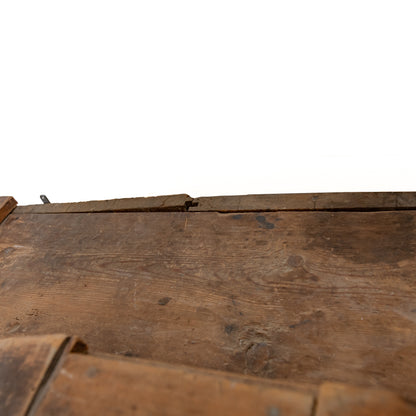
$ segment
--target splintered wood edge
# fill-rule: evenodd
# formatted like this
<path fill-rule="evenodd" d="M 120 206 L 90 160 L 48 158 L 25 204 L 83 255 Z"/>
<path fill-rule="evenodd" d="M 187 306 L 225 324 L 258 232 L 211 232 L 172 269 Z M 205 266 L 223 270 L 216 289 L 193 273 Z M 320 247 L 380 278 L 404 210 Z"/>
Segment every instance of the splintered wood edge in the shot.
<path fill-rule="evenodd" d="M 16 214 L 41 214 L 64 213 L 88 213 L 111 212 L 133 212 L 172 211 L 186 211 L 192 203 L 192 198 L 186 194 L 150 197 L 127 198 L 119 199 L 96 201 L 92 201 L 72 203 L 56 203 L 22 206 L 18 206 L 15 211 Z"/>
<path fill-rule="evenodd" d="M 12 197 L 0 197 L 0 224 L 7 216 L 17 205 L 17 201 Z"/>

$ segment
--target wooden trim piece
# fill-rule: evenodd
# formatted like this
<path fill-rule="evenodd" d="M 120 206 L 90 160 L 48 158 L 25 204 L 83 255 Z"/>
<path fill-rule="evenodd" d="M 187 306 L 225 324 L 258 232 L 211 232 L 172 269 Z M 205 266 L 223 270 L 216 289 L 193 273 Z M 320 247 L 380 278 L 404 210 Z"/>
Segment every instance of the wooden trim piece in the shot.
<path fill-rule="evenodd" d="M 126 415 L 183 416 L 190 415 L 213 416 L 219 415 L 230 416 L 275 416 L 279 415 L 310 416 L 313 408 L 314 394 L 292 389 L 283 389 L 274 382 L 257 378 L 204 370 L 195 368 L 160 364 L 145 360 L 108 358 L 70 353 L 39 407 L 35 415 L 50 416 L 58 414 L 73 415 L 103 415 L 107 416 Z"/>
<path fill-rule="evenodd" d="M 18 206 L 15 210 L 16 214 L 82 213 L 105 212 L 127 212 L 178 211 L 207 212 L 207 211 L 222 212 L 279 211 L 382 211 L 416 209 L 416 192 L 347 192 L 345 193 L 315 193 L 293 194 L 272 194 L 202 197 L 192 198 L 186 194 L 151 197 L 144 197 L 72 203 L 60 203 Z"/>
<path fill-rule="evenodd" d="M 45 336 L 37 336 L 12 338 L 0 340 L 0 415 L 24 416 L 33 402 L 38 391 L 44 381 L 44 377 L 51 365 L 53 365 L 55 357 L 63 344 L 67 343 L 68 337 L 64 335 L 49 335 Z"/>
<path fill-rule="evenodd" d="M 348 192 L 346 193 L 316 193 L 294 194 L 275 194 L 253 195 L 227 196 L 205 197 L 195 198 L 189 211 L 207 211 L 230 212 L 253 211 L 288 211 L 292 210 L 307 211 L 311 210 L 315 211 L 358 210 L 383 210 L 416 209 L 416 192 Z"/>
<path fill-rule="evenodd" d="M 174 195 L 151 197 L 126 198 L 120 199 L 97 201 L 92 201 L 73 203 L 57 203 L 33 205 L 21 206 L 17 207 L 15 213 L 18 214 L 40 214 L 63 213 L 77 213 L 110 212 L 128 212 L 151 211 L 186 211 L 188 206 L 192 204 L 192 199 L 189 195 L 183 194 Z"/>
<path fill-rule="evenodd" d="M 333 415 L 342 416 L 389 416 L 393 415 L 410 416 L 416 416 L 416 408 L 415 404 L 405 401 L 396 394 L 388 390 L 363 388 L 336 383 L 323 383 L 320 387 L 317 403 L 316 416 L 329 416 Z"/>
<path fill-rule="evenodd" d="M 11 211 L 15 208 L 17 204 L 16 200 L 12 197 L 0 197 L 0 223 L 4 220 Z"/>

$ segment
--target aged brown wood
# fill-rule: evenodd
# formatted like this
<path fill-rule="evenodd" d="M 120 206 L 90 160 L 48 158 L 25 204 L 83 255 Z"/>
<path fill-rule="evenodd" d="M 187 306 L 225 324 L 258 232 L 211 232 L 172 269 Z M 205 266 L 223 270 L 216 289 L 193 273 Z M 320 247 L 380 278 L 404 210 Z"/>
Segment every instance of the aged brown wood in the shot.
<path fill-rule="evenodd" d="M 12 197 L 0 197 L 0 223 L 9 215 L 16 206 L 17 204 L 16 200 Z"/>
<path fill-rule="evenodd" d="M 275 211 L 298 210 L 385 210 L 408 209 L 416 209 L 416 192 L 352 192 L 350 193 L 316 193 L 294 194 L 275 194 L 228 196 L 206 197 L 195 198 L 189 211 L 211 211 L 228 212 L 251 211 Z"/>
<path fill-rule="evenodd" d="M 186 194 L 142 198 L 130 198 L 101 201 L 91 201 L 75 203 L 58 203 L 21 206 L 16 208 L 16 214 L 41 213 L 66 213 L 107 212 L 162 211 L 192 211 L 196 212 L 213 211 L 224 212 L 257 211 L 315 210 L 387 210 L 416 209 L 416 192 L 351 192 L 349 193 L 331 193 L 277 194 L 227 196 L 192 198 Z"/>
<path fill-rule="evenodd" d="M 180 212 L 20 215 L 12 212 L 0 227 L 0 336 L 14 334 L 39 334 L 60 331 L 79 334 L 95 350 L 267 377 L 319 384 L 324 380 L 387 387 L 409 398 L 416 398 L 416 281 L 413 276 L 416 266 L 416 211 L 396 211 L 392 212 L 291 212 L 226 214 L 203 212 Z"/>
<path fill-rule="evenodd" d="M 20 206 L 16 208 L 16 214 L 23 214 L 36 213 L 40 214 L 55 213 L 77 213 L 100 212 L 124 212 L 157 211 L 186 211 L 188 206 L 192 204 L 192 198 L 185 194 L 151 197 L 126 198 L 120 199 L 97 201 L 92 201 L 73 203 L 56 203 Z"/>
<path fill-rule="evenodd" d="M 366 389 L 354 386 L 349 386 L 336 383 L 325 383 L 320 387 L 319 396 L 317 402 L 316 416 L 390 416 L 394 415 L 407 416 L 416 416 L 416 407 L 415 403 L 410 403 L 403 400 L 397 395 L 387 390 Z"/>
<path fill-rule="evenodd" d="M 0 415 L 9 416 L 21 416 L 26 415 L 30 405 L 35 396 L 48 369 L 53 362 L 54 358 L 67 338 L 65 335 L 49 335 L 51 336 L 29 337 L 23 337 L 0 340 Z"/>
<path fill-rule="evenodd" d="M 277 384 L 260 379 L 205 371 L 198 369 L 171 366 L 142 360 L 118 360 L 72 354 L 67 359 L 38 409 L 35 416 L 44 416 L 101 415 L 105 416 L 132 415 L 177 416 L 192 415 L 211 416 L 224 415 L 253 416 L 257 415 L 266 416 L 286 415 L 291 416 L 311 416 L 313 401 L 313 394 L 280 388 Z"/>
<path fill-rule="evenodd" d="M 119 415 L 200 415 L 213 416 L 217 415 L 308 416 L 348 416 L 393 415 L 416 416 L 416 404 L 402 399 L 391 391 L 325 382 L 317 388 L 307 385 L 279 380 L 269 380 L 253 377 L 132 358 L 122 358 L 105 354 L 85 355 L 87 346 L 76 337 L 59 334 L 51 335 L 22 337 L 0 340 L 0 414 L 9 416 L 94 415 L 112 416 Z"/>

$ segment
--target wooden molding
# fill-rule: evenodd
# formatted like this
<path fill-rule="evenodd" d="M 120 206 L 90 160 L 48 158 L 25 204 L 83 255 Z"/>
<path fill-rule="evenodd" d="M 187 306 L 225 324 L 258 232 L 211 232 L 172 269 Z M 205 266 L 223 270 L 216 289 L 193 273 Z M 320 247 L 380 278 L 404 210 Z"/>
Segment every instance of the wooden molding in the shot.
<path fill-rule="evenodd" d="M 192 198 L 185 194 L 163 196 L 130 198 L 108 200 L 71 203 L 56 203 L 20 206 L 16 208 L 16 214 L 41 214 L 64 213 L 125 212 L 138 212 L 143 211 L 147 212 L 158 211 L 186 211 L 188 206 L 192 203 Z"/>
<path fill-rule="evenodd" d="M 205 197 L 193 198 L 186 194 L 150 197 L 144 197 L 70 203 L 57 203 L 19 206 L 14 210 L 18 214 L 74 213 L 113 212 L 128 212 L 179 211 L 202 212 L 211 211 L 215 212 L 288 211 L 376 211 L 407 210 L 416 209 L 416 192 L 349 192 L 345 193 L 272 194 L 224 196 Z"/>
<path fill-rule="evenodd" d="M 345 193 L 331 193 L 277 194 L 228 196 L 202 197 L 193 199 L 193 204 L 188 211 L 207 211 L 230 212 L 257 211 L 289 211 L 294 210 L 301 211 L 358 210 L 387 210 L 416 209 L 416 192 L 349 192 Z"/>
<path fill-rule="evenodd" d="M 4 220 L 11 211 L 15 208 L 17 204 L 16 200 L 12 197 L 0 197 L 0 223 Z"/>

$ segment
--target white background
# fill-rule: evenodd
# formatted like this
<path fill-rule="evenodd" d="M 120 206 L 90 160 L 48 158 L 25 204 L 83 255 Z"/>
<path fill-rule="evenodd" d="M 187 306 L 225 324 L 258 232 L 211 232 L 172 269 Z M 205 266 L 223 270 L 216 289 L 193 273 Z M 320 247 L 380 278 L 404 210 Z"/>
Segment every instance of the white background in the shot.
<path fill-rule="evenodd" d="M 39 194 L 44 193 L 54 202 L 184 193 L 192 196 L 257 193 L 352 191 L 416 191 L 416 170 L 413 153 L 416 131 L 416 4 L 412 1 L 309 1 L 183 1 L 179 0 L 159 1 L 0 1 L 0 195 L 13 195 L 21 204 L 40 203 Z"/>

